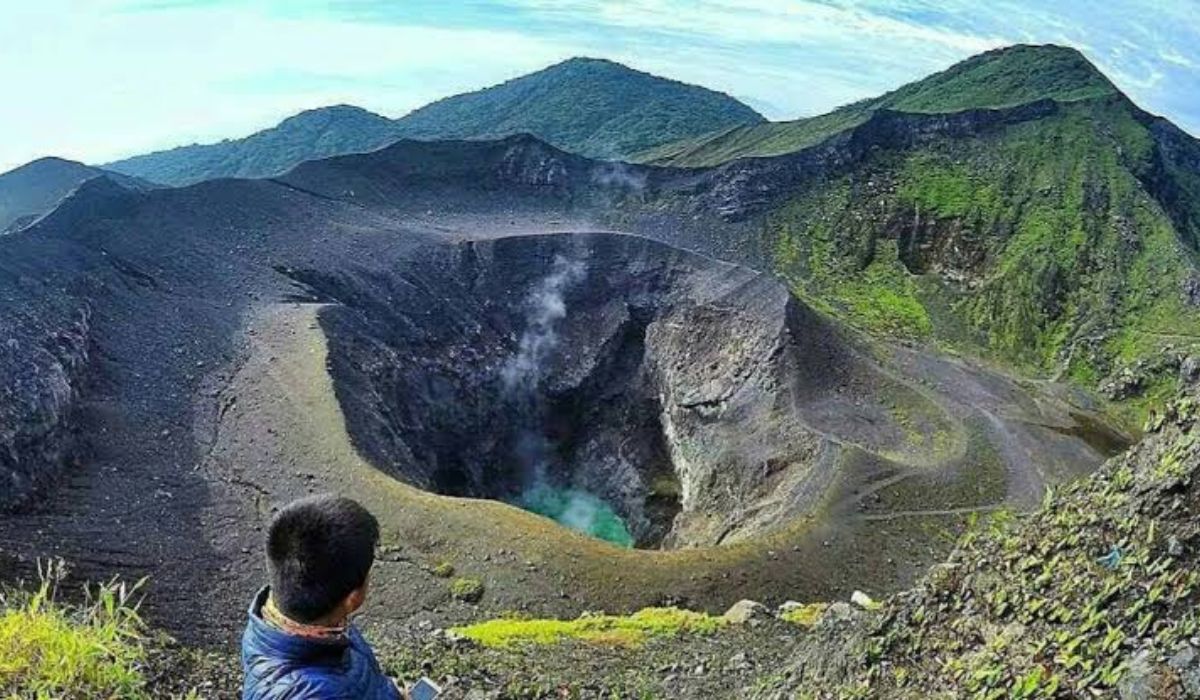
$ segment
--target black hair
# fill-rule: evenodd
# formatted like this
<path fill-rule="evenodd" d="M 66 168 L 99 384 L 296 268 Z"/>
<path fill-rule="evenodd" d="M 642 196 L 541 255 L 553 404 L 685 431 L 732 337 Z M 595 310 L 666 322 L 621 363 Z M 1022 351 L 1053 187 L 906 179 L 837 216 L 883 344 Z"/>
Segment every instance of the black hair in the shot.
<path fill-rule="evenodd" d="M 374 550 L 379 538 L 378 521 L 364 507 L 351 499 L 330 495 L 318 495 L 291 502 L 277 514 L 270 525 L 267 541 L 267 555 L 273 600 L 283 614 L 299 622 L 312 622 L 328 614 L 352 592 L 365 584 L 374 559 Z"/>

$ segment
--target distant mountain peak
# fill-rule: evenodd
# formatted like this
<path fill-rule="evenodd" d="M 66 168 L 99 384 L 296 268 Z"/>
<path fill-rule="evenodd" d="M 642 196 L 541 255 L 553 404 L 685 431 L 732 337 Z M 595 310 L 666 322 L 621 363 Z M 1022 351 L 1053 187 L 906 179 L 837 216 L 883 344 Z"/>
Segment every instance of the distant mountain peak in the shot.
<path fill-rule="evenodd" d="M 338 104 L 305 110 L 284 119 L 278 126 L 326 121 L 334 119 L 360 119 L 387 120 L 386 117 L 357 106 L 346 104 Z"/>
<path fill-rule="evenodd" d="M 0 175 L 0 177 L 5 177 L 17 173 L 49 169 L 60 169 L 91 170 L 91 167 L 77 161 L 55 156 L 45 156 L 32 161 Z"/>
<path fill-rule="evenodd" d="M 989 51 L 966 59 L 945 70 L 880 97 L 874 106 L 916 112 L 950 112 L 976 108 L 1000 108 L 1046 99 L 1071 101 L 1117 94 L 1115 86 L 1077 49 L 1052 44 L 1019 44 Z"/>
<path fill-rule="evenodd" d="M 836 134 L 861 125 L 879 110 L 931 114 L 943 114 L 980 109 L 1002 109 L 1045 100 L 1064 102 L 1111 97 L 1121 94 L 1109 79 L 1077 49 L 1053 44 L 1017 44 L 991 50 L 960 61 L 944 70 L 877 97 L 850 104 L 823 115 L 789 121 L 749 125 L 690 141 L 682 140 L 637 154 L 635 160 L 660 164 L 695 167 L 713 165 L 742 157 L 778 155 L 810 147 Z"/>
<path fill-rule="evenodd" d="M 1090 62 L 1081 51 L 1074 47 L 1051 43 L 1036 44 L 1030 43 L 1017 43 L 996 48 L 978 54 L 976 58 L 992 56 L 993 57 L 1009 57 L 1024 54 L 1034 54 L 1042 56 L 1051 57 L 1061 60 Z"/>
<path fill-rule="evenodd" d="M 741 125 L 765 121 L 756 111 L 724 93 L 640 71 L 608 59 L 575 57 L 488 88 L 439 100 L 396 121 L 405 136 L 421 139 L 440 138 L 493 138 L 526 131 L 561 149 L 594 158 L 625 158 L 647 147 Z"/>
<path fill-rule="evenodd" d="M 565 65 L 596 65 L 617 66 L 630 70 L 634 70 L 618 62 L 603 58 L 598 57 L 580 56 L 576 56 L 565 60 L 556 65 L 560 66 Z M 552 68 L 555 66 L 549 66 Z"/>

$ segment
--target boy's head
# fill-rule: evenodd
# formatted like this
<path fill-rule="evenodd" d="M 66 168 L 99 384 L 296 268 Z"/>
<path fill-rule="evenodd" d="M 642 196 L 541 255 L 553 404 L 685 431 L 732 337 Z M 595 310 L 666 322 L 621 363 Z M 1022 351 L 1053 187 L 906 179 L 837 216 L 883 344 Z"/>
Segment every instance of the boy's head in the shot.
<path fill-rule="evenodd" d="M 273 601 L 283 614 L 298 622 L 309 623 L 344 617 L 361 606 L 365 596 L 368 575 L 374 561 L 374 550 L 379 538 L 378 522 L 368 511 L 355 501 L 331 495 L 318 495 L 293 502 L 282 509 L 273 520 L 268 533 L 267 551 Z"/>

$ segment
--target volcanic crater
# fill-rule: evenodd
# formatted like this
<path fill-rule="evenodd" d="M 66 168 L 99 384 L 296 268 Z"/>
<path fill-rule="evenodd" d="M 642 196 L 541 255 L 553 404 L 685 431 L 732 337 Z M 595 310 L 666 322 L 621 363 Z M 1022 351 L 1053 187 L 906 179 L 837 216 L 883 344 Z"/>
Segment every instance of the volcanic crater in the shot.
<path fill-rule="evenodd" d="M 569 234 L 468 241 L 442 249 L 418 267 L 422 274 L 324 274 L 287 270 L 311 292 L 308 300 L 330 304 L 320 317 L 330 340 L 330 369 L 354 444 L 377 466 L 405 482 L 436 493 L 521 503 L 531 490 L 547 487 L 593 494 L 616 510 L 639 547 L 683 547 L 715 544 L 771 529 L 813 508 L 826 489 L 833 460 L 820 458 L 829 443 L 860 443 L 867 449 L 903 456 L 910 430 L 952 434 L 955 425 L 932 403 L 880 373 L 825 321 L 769 276 L 636 237 L 607 234 Z M 913 407 L 916 424 L 903 428 L 877 397 L 885 393 Z"/>

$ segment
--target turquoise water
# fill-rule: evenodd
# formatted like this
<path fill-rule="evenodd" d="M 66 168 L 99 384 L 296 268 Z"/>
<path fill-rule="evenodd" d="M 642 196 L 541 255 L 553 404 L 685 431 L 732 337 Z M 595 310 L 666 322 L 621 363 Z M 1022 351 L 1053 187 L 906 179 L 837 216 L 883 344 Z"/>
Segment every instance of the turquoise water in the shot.
<path fill-rule="evenodd" d="M 553 520 L 569 528 L 626 548 L 631 548 L 635 543 L 622 518 L 603 500 L 585 491 L 570 488 L 562 489 L 540 484 L 524 493 L 516 503 L 520 507 Z"/>

